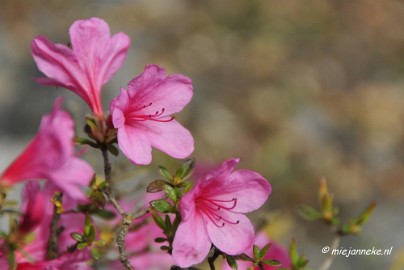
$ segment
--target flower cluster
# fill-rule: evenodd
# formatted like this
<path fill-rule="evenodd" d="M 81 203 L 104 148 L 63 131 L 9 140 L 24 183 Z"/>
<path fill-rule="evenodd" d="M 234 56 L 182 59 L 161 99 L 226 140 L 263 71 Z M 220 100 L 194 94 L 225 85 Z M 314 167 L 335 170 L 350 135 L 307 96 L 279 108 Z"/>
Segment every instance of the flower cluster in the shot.
<path fill-rule="evenodd" d="M 134 165 L 149 165 L 152 161 L 152 147 L 160 150 L 173 158 L 182 159 L 189 157 L 194 151 L 194 141 L 191 133 L 178 122 L 173 115 L 183 110 L 193 96 L 192 79 L 180 74 L 167 75 L 164 69 L 156 65 L 146 65 L 144 71 L 129 82 L 110 103 L 109 111 L 103 111 L 101 89 L 123 65 L 131 40 L 125 33 L 118 33 L 111 36 L 108 24 L 98 17 L 74 22 L 69 30 L 71 42 L 67 45 L 53 43 L 43 36 L 36 37 L 31 44 L 33 58 L 39 69 L 46 77 L 34 79 L 40 84 L 63 87 L 75 93 L 83 99 L 91 109 L 93 116 L 87 117 L 85 131 L 89 138 L 76 137 L 74 133 L 74 122 L 69 113 L 61 108 L 62 99 L 58 97 L 51 112 L 43 116 L 38 132 L 26 148 L 0 176 L 0 188 L 2 192 L 20 182 L 26 182 L 22 197 L 21 216 L 10 229 L 9 234 L 1 236 L 0 265 L 2 269 L 8 266 L 13 269 L 92 269 L 91 259 L 100 260 L 113 245 L 106 235 L 110 232 L 117 231 L 115 241 L 119 251 L 119 258 L 110 264 L 113 268 L 140 269 L 166 269 L 175 264 L 181 267 L 188 267 L 202 262 L 212 250 L 232 261 L 242 255 L 256 265 L 264 265 L 263 258 L 253 258 L 252 251 L 255 237 L 253 225 L 244 214 L 258 209 L 267 201 L 272 189 L 268 181 L 259 173 L 243 169 L 235 170 L 240 159 L 230 159 L 193 182 L 188 179 L 192 172 L 193 162 L 188 161 L 181 165 L 175 174 L 171 174 L 163 167 L 159 167 L 166 180 L 157 180 L 147 187 L 149 193 L 159 192 L 160 196 L 143 205 L 144 214 L 132 213 L 135 204 L 128 205 L 114 197 L 108 153 L 117 154 L 116 143 L 121 151 Z M 82 151 L 75 150 L 76 144 L 87 145 L 102 151 L 104 163 L 104 178 L 98 175 L 88 162 L 80 158 Z M 94 215 L 113 220 L 104 223 L 92 220 Z M 115 230 L 102 230 L 106 224 Z M 4 195 L 0 201 L 0 210 L 5 199 Z"/>

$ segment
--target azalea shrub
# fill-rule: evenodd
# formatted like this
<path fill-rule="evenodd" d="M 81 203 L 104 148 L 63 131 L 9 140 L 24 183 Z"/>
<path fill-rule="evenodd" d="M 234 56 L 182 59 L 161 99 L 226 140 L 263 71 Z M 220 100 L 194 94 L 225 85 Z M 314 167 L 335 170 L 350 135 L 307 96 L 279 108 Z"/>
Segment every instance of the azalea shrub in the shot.
<path fill-rule="evenodd" d="M 167 74 L 165 69 L 155 64 L 146 64 L 143 72 L 135 76 L 110 103 L 108 111 L 102 106 L 101 89 L 123 65 L 130 45 L 130 38 L 124 33 L 111 34 L 107 22 L 98 18 L 74 21 L 69 30 L 71 42 L 67 45 L 55 43 L 42 36 L 35 37 L 31 45 L 33 59 L 44 77 L 34 79 L 40 85 L 61 87 L 75 92 L 88 106 L 92 113 L 85 116 L 85 138 L 75 135 L 75 122 L 67 110 L 63 109 L 63 97 L 56 98 L 52 109 L 42 117 L 38 132 L 25 149 L 0 175 L 0 209 L 2 218 L 8 218 L 8 229 L 1 231 L 0 246 L 0 269 L 97 269 L 102 266 L 112 269 L 196 269 L 203 262 L 211 269 L 306 269 L 307 259 L 298 253 L 294 240 L 288 249 L 271 240 L 263 230 L 255 231 L 254 225 L 246 215 L 265 205 L 272 191 L 271 183 L 259 172 L 237 168 L 239 158 L 230 158 L 202 173 L 194 173 L 195 161 L 192 157 L 194 146 L 193 135 L 173 116 L 190 103 L 193 95 L 192 80 L 183 74 Z M 118 196 L 114 185 L 111 158 L 121 153 L 136 167 L 149 165 L 152 161 L 152 147 L 180 161 L 177 171 L 172 172 L 159 165 L 160 180 L 152 180 L 143 192 L 124 197 Z M 305 218 L 324 222 L 332 227 L 337 237 L 358 233 L 374 208 L 374 203 L 357 217 L 344 224 L 338 219 L 338 212 L 324 180 L 320 187 L 320 210 L 307 206 L 300 209 Z M 19 182 L 24 184 L 19 209 L 11 208 L 6 192 Z M 103 173 L 98 173 L 82 154 L 89 151 L 97 151 L 102 158 Z M 218 257 L 223 257 L 222 266 L 215 262 Z"/>

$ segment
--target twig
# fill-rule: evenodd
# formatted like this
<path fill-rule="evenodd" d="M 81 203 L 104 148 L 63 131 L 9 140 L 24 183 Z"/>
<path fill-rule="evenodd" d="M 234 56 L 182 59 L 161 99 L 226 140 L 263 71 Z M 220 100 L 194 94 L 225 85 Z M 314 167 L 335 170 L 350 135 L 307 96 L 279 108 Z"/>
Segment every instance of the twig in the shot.
<path fill-rule="evenodd" d="M 336 233 L 332 241 L 330 249 L 330 252 L 329 252 L 327 257 L 323 262 L 318 269 L 319 270 L 328 270 L 332 263 L 335 257 L 335 255 L 332 251 L 338 248 L 340 241 L 341 237 L 340 234 Z"/>
<path fill-rule="evenodd" d="M 54 212 L 51 220 L 50 227 L 50 233 L 47 245 L 46 254 L 46 259 L 49 260 L 54 259 L 58 257 L 58 242 L 57 244 L 59 230 L 57 226 L 58 222 L 60 218 L 60 214 L 59 212 L 60 206 L 58 206 L 58 204 L 62 205 L 62 198 L 63 194 L 61 193 L 55 193 L 52 199 L 54 206 Z"/>
<path fill-rule="evenodd" d="M 119 228 L 117 233 L 116 240 L 116 244 L 117 244 L 120 256 L 120 260 L 122 264 L 126 269 L 130 270 L 134 270 L 134 268 L 129 261 L 127 257 L 125 243 L 125 239 L 132 221 L 132 216 L 124 211 L 113 196 L 112 193 L 111 167 L 108 156 L 108 151 L 106 145 L 102 145 L 100 148 L 102 153 L 104 164 L 104 170 L 105 180 L 107 184 L 103 192 L 104 196 L 108 199 L 121 216 L 122 218 L 122 223 Z"/>

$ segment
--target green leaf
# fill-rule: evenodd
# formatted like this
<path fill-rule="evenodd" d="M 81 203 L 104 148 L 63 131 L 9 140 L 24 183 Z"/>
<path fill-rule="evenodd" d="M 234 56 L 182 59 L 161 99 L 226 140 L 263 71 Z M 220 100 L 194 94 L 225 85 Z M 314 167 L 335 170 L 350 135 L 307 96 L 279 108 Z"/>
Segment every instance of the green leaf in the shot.
<path fill-rule="evenodd" d="M 111 220 L 115 218 L 116 216 L 116 214 L 114 212 L 103 209 L 97 209 L 97 210 L 93 212 L 96 215 L 106 220 Z"/>
<path fill-rule="evenodd" d="M 84 240 L 84 238 L 81 234 L 74 232 L 69 235 L 75 240 L 79 242 L 83 242 Z"/>
<path fill-rule="evenodd" d="M 271 243 L 267 243 L 261 250 L 259 253 L 259 259 L 262 260 L 260 259 L 264 258 L 268 251 L 271 245 Z"/>
<path fill-rule="evenodd" d="M 157 237 L 159 238 L 155 238 L 155 242 L 158 243 L 162 243 L 167 241 L 167 239 L 165 238 Z"/>
<path fill-rule="evenodd" d="M 227 256 L 226 259 L 226 260 L 228 264 L 233 270 L 237 270 L 238 269 L 238 265 L 235 259 L 231 256 Z"/>
<path fill-rule="evenodd" d="M 257 260 L 261 259 L 259 257 L 260 250 L 258 246 L 257 245 L 253 245 L 253 250 L 254 258 Z"/>
<path fill-rule="evenodd" d="M 101 208 L 101 209 L 105 207 L 106 203 L 106 199 L 102 192 L 99 190 L 92 190 L 90 194 L 90 200 L 96 204 L 97 206 L 97 207 Z"/>
<path fill-rule="evenodd" d="M 160 249 L 166 251 L 170 251 L 170 248 L 167 246 L 161 246 Z"/>
<path fill-rule="evenodd" d="M 99 260 L 100 258 L 100 254 L 98 250 L 94 248 L 91 248 L 90 251 L 93 259 L 95 260 Z"/>
<path fill-rule="evenodd" d="M 117 147 L 115 145 L 111 144 L 107 144 L 107 149 L 112 155 L 117 156 L 119 155 L 119 151 Z"/>
<path fill-rule="evenodd" d="M 299 259 L 299 255 L 297 251 L 296 243 L 295 239 L 293 239 L 290 246 L 289 253 L 289 254 L 291 258 L 292 264 L 295 265 L 298 263 Z"/>
<path fill-rule="evenodd" d="M 177 202 L 178 199 L 176 190 L 171 186 L 166 184 L 166 185 L 163 186 L 163 188 L 165 192 L 168 196 L 173 202 Z"/>
<path fill-rule="evenodd" d="M 170 183 L 165 180 L 157 179 L 159 180 L 155 180 L 148 185 L 146 190 L 148 193 L 152 193 L 159 192 L 163 190 L 163 186 Z"/>
<path fill-rule="evenodd" d="M 185 180 L 190 176 L 191 176 L 194 169 L 195 161 L 194 157 L 189 159 L 187 159 L 177 170 L 175 174 L 175 177 L 182 179 L 180 180 Z"/>
<path fill-rule="evenodd" d="M 309 206 L 303 205 L 304 206 L 300 206 L 298 210 L 299 210 L 299 212 L 302 216 L 304 218 L 308 220 L 318 220 L 322 218 L 323 216 L 323 215 L 313 208 Z"/>
<path fill-rule="evenodd" d="M 92 228 L 91 224 L 91 220 L 90 215 L 86 215 L 85 220 L 84 235 L 87 236 L 90 234 L 91 226 Z"/>
<path fill-rule="evenodd" d="M 77 249 L 80 250 L 81 250 L 87 247 L 89 245 L 85 242 L 81 242 L 77 245 Z"/>
<path fill-rule="evenodd" d="M 162 199 L 158 200 L 155 200 L 150 202 L 151 206 L 156 209 L 156 210 L 160 212 L 167 213 L 172 212 L 172 213 L 176 212 L 176 211 L 175 207 L 174 207 L 166 201 Z"/>
<path fill-rule="evenodd" d="M 173 179 L 173 177 L 164 166 L 158 166 L 159 170 L 159 172 L 161 175 L 163 177 L 170 181 L 174 180 Z"/>
<path fill-rule="evenodd" d="M 277 266 L 281 265 L 280 261 L 272 259 L 265 259 L 267 260 L 262 260 L 262 264 L 263 263 L 269 266 Z"/>
<path fill-rule="evenodd" d="M 173 232 L 172 231 L 173 228 L 171 222 L 170 217 L 167 215 L 165 215 L 165 224 L 167 236 L 171 236 Z"/>
<path fill-rule="evenodd" d="M 91 224 L 90 229 L 87 239 L 88 237 L 87 241 L 88 239 L 88 243 L 92 243 L 94 241 L 95 237 L 95 230 L 94 225 L 93 227 Z"/>
<path fill-rule="evenodd" d="M 164 221 L 157 213 L 153 212 L 152 211 L 152 216 L 155 223 L 164 231 L 166 230 L 165 222 Z"/>
<path fill-rule="evenodd" d="M 75 138 L 74 136 L 74 143 L 82 145 L 88 145 L 94 148 L 99 148 L 99 147 L 98 143 L 95 142 L 89 139 L 76 136 Z"/>

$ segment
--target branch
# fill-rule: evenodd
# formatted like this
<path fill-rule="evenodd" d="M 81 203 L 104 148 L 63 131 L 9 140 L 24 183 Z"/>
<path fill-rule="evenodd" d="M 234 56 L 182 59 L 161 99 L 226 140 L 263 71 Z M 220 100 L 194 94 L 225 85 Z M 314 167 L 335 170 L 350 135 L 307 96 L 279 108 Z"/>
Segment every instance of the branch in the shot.
<path fill-rule="evenodd" d="M 104 164 L 104 170 L 105 180 L 107 184 L 105 189 L 103 190 L 103 194 L 118 212 L 122 218 L 122 223 L 119 228 L 117 233 L 116 240 L 116 244 L 117 244 L 120 256 L 120 260 L 122 264 L 126 269 L 130 270 L 134 270 L 134 268 L 129 261 L 127 257 L 125 243 L 125 239 L 132 221 L 132 216 L 124 211 L 113 196 L 112 193 L 111 165 L 109 161 L 108 155 L 108 151 L 106 145 L 102 145 L 100 148 L 102 153 Z"/>
<path fill-rule="evenodd" d="M 46 259 L 49 260 L 54 259 L 58 257 L 58 243 L 57 243 L 59 231 L 57 225 L 60 218 L 60 213 L 62 202 L 62 198 L 63 194 L 59 192 L 58 192 L 53 195 L 52 201 L 54 205 L 54 212 L 51 220 L 50 227 L 50 233 L 47 245 L 46 252 Z"/>

